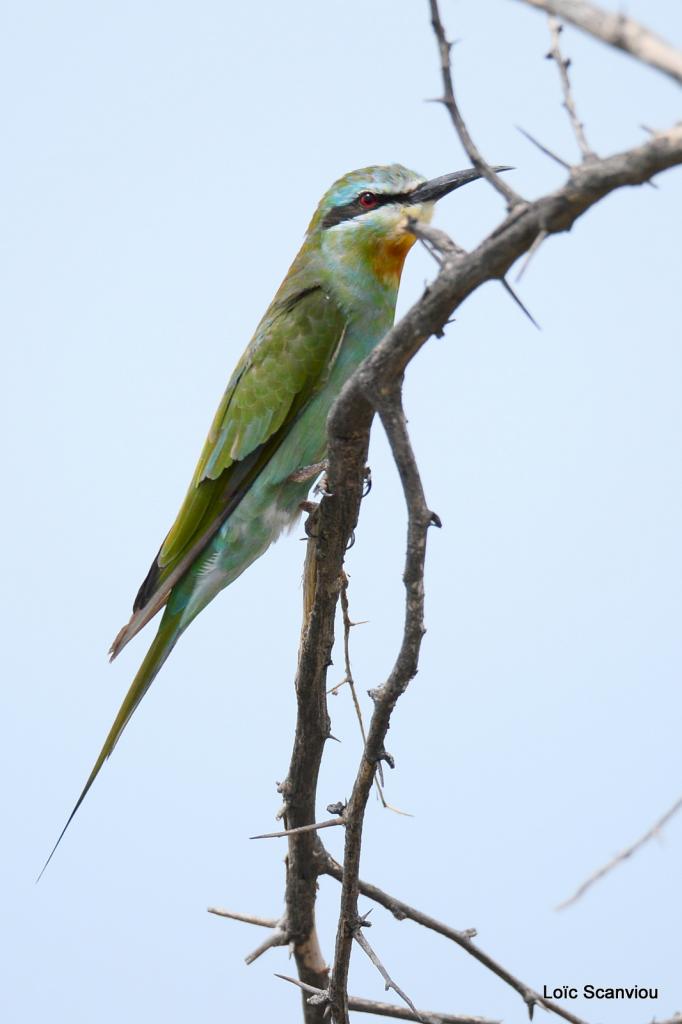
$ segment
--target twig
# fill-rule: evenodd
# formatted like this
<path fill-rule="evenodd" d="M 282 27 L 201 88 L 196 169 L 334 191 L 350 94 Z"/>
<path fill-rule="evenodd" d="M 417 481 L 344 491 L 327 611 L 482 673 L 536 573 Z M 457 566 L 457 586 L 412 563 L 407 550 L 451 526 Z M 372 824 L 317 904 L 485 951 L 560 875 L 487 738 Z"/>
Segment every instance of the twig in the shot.
<path fill-rule="evenodd" d="M 214 915 L 245 923 L 247 923 L 262 927 L 273 929 L 279 926 L 281 922 L 279 919 L 269 919 L 230 911 L 225 909 L 213 907 L 208 907 L 207 912 Z"/>
<path fill-rule="evenodd" d="M 340 598 L 340 602 L 344 632 L 343 641 L 345 676 L 344 682 L 348 684 L 350 690 L 363 745 L 363 750 L 366 745 L 366 734 L 362 710 L 359 702 L 350 660 L 350 632 L 354 624 L 350 618 L 348 596 L 348 577 L 344 572 Z M 380 798 L 386 806 L 383 796 L 382 787 L 383 779 L 375 778 L 375 784 Z"/>
<path fill-rule="evenodd" d="M 467 251 L 458 245 L 442 230 L 433 228 L 429 225 L 419 225 L 409 219 L 405 229 L 420 239 L 439 265 L 443 267 L 447 258 L 465 256 Z M 504 277 L 500 282 L 515 303 L 522 311 L 536 328 L 540 329 L 538 324 Z"/>
<path fill-rule="evenodd" d="M 583 124 L 578 116 L 571 88 L 568 70 L 571 61 L 563 57 L 560 46 L 560 35 L 563 27 L 558 19 L 552 15 L 548 18 L 551 41 L 551 45 L 547 57 L 555 62 L 559 73 L 563 97 L 563 104 L 568 116 L 584 162 L 595 159 L 596 155 L 587 142 Z"/>
<path fill-rule="evenodd" d="M 682 84 L 682 54 L 666 41 L 635 20 L 622 14 L 604 10 L 595 4 L 584 0 L 522 0 L 528 5 L 554 15 L 607 44 L 628 53 L 637 59 L 670 76 Z"/>
<path fill-rule="evenodd" d="M 344 637 L 343 644 L 344 648 L 345 678 L 338 686 L 348 684 L 350 689 L 359 726 L 364 750 L 366 743 L 366 734 L 362 712 L 358 698 L 350 660 L 350 631 L 353 626 L 361 623 L 353 623 L 350 618 L 347 592 L 348 588 L 348 579 L 344 572 L 340 600 L 344 630 Z M 373 783 L 379 799 L 384 808 L 400 815 L 412 817 L 409 813 L 391 805 L 386 799 L 383 787 L 383 775 L 380 763 Z"/>
<path fill-rule="evenodd" d="M 252 915 L 248 915 L 217 908 L 209 907 L 207 912 L 218 916 L 271 929 L 270 935 L 251 953 L 244 958 L 247 966 L 254 962 L 264 953 L 271 948 L 289 944 L 290 939 L 287 927 L 286 917 L 277 920 L 260 918 Z"/>
<path fill-rule="evenodd" d="M 390 1004 L 361 998 L 354 996 L 348 996 L 349 1010 L 409 1021 L 420 1021 L 424 1024 L 503 1024 L 498 1020 L 493 1020 L 476 1016 L 462 1015 L 455 1015 L 441 1012 L 420 1010 L 415 1013 L 408 1009 Z M 327 992 L 301 982 L 295 978 L 278 973 L 274 976 L 286 981 L 315 996 L 319 997 L 321 1001 L 326 1001 Z M 664 1024 L 672 1024 L 671 1021 Z"/>
<path fill-rule="evenodd" d="M 350 634 L 353 624 L 349 614 L 348 591 L 348 578 L 344 572 L 340 594 L 340 601 L 344 631 L 343 642 L 345 676 L 344 683 L 348 684 L 351 694 L 364 748 L 366 741 L 366 735 L 363 717 L 356 690 L 350 659 Z"/>
<path fill-rule="evenodd" d="M 254 950 L 244 958 L 247 965 L 254 963 L 257 959 L 271 948 L 288 945 L 290 944 L 290 937 L 285 926 L 275 928 L 267 938 Z"/>
<path fill-rule="evenodd" d="M 249 837 L 251 840 L 289 837 L 294 836 L 331 827 L 345 825 L 345 820 L 343 816 L 339 816 L 319 823 L 314 823 L 280 831 L 256 835 Z"/>
<path fill-rule="evenodd" d="M 380 974 L 384 981 L 386 991 L 393 990 L 406 1004 L 412 1012 L 416 1020 L 423 1024 L 423 1019 L 418 1012 L 412 1001 L 407 995 L 393 980 L 361 930 L 362 926 L 362 922 L 360 922 L 354 933 L 354 939 L 363 950 Z"/>
<path fill-rule="evenodd" d="M 409 1009 L 382 1002 L 372 1001 L 365 999 L 349 996 L 349 1010 L 382 1016 L 407 1021 L 420 1021 L 424 1024 L 503 1024 L 499 1021 L 491 1021 L 485 1018 L 465 1016 L 439 1012 L 420 1010 L 415 1014 Z"/>
<path fill-rule="evenodd" d="M 485 160 L 473 141 L 455 99 L 452 76 L 450 55 L 452 44 L 448 41 L 441 18 L 437 0 L 429 0 L 432 26 L 435 34 L 439 51 L 444 94 L 441 101 L 447 109 L 461 143 L 473 165 L 505 199 L 509 209 L 524 203 L 524 199 L 506 183 Z"/>
<path fill-rule="evenodd" d="M 472 941 L 476 934 L 475 929 L 457 930 L 420 911 L 369 883 L 359 880 L 358 892 L 389 910 L 398 921 L 408 919 L 451 940 L 512 988 L 520 995 L 531 1013 L 534 1005 L 540 1005 L 572 1024 L 586 1024 L 583 1020 L 552 1001 L 542 996 L 530 986 L 524 983 L 486 953 Z M 344 870 L 320 844 L 317 853 L 320 873 L 328 875 L 342 883 Z"/>
<path fill-rule="evenodd" d="M 413 218 L 409 218 L 406 225 L 406 230 L 420 240 L 428 252 L 436 261 L 441 268 L 448 257 L 454 257 L 466 254 L 466 250 L 459 246 L 446 232 L 431 225 L 420 222 Z"/>
<path fill-rule="evenodd" d="M 629 858 L 650 840 L 659 835 L 661 830 L 668 822 L 682 807 L 682 796 L 654 823 L 655 824 L 633 843 L 618 853 L 607 863 L 590 875 L 569 898 L 560 903 L 555 909 L 562 910 L 579 900 L 587 890 L 609 873 L 617 866 Z"/>

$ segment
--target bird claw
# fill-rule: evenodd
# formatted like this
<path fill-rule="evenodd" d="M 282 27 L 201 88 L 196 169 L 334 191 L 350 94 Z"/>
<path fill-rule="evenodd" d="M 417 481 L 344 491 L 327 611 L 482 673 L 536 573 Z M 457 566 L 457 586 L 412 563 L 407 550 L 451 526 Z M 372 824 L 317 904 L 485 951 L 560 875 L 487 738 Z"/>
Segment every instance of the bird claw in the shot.
<path fill-rule="evenodd" d="M 317 495 L 319 494 L 325 497 L 334 497 L 333 493 L 329 488 L 329 479 L 325 470 L 313 489 L 313 494 Z"/>
<path fill-rule="evenodd" d="M 316 521 L 314 514 L 319 507 L 319 503 L 306 500 L 301 502 L 300 501 L 298 508 L 303 512 L 309 514 L 304 522 L 304 529 L 307 539 L 316 539 L 318 534 L 312 531 L 312 524 L 314 520 Z"/>
<path fill-rule="evenodd" d="M 370 467 L 366 466 L 363 472 L 364 486 L 362 496 L 363 499 L 369 494 L 372 488 L 372 472 Z"/>

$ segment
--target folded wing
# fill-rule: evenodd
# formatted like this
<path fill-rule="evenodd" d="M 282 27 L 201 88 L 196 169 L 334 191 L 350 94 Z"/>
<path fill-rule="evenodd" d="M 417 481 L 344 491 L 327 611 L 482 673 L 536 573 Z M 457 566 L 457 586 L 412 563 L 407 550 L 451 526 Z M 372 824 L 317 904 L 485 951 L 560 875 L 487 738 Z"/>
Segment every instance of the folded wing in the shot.
<path fill-rule="evenodd" d="M 345 331 L 346 318 L 334 300 L 317 284 L 273 303 L 235 370 L 219 406 L 184 502 L 137 595 L 129 623 L 120 631 L 111 648 L 111 658 L 164 606 L 174 585 L 179 581 L 230 515 L 290 429 L 293 422 L 327 377 Z"/>

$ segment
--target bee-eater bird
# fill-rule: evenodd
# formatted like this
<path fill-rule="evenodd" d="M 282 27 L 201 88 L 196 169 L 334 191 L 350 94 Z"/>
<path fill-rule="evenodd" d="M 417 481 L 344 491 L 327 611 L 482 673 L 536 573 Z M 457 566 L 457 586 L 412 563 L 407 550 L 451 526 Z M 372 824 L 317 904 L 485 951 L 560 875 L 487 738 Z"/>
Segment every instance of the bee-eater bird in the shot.
<path fill-rule="evenodd" d="M 111 648 L 112 659 L 165 606 L 156 635 L 132 683 L 81 794 L 45 866 L 141 700 L 184 630 L 217 593 L 235 580 L 296 518 L 312 482 L 297 470 L 319 463 L 325 456 L 327 416 L 344 383 L 392 326 L 403 263 L 416 237 L 406 230 L 408 220 L 429 222 L 435 202 L 453 190 L 480 177 L 474 169 L 456 172 L 428 181 L 398 164 L 355 170 L 336 182 L 323 196 L 312 219 L 301 248 L 232 375 L 215 416 L 184 502 L 135 598 L 131 620 L 120 630 Z"/>

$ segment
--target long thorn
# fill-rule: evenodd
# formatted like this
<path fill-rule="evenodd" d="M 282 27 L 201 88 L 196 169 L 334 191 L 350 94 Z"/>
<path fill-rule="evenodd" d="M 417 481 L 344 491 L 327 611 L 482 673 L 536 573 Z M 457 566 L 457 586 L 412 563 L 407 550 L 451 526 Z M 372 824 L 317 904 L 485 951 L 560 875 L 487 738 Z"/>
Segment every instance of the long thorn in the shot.
<path fill-rule="evenodd" d="M 572 169 L 571 164 L 566 161 L 540 142 L 522 127 L 517 125 L 517 130 L 530 142 L 534 145 L 544 154 L 566 169 L 570 172 Z"/>
<path fill-rule="evenodd" d="M 536 328 L 536 329 L 541 330 L 540 326 L 526 307 L 503 276 L 500 280 L 501 284 L 517 305 Z"/>

